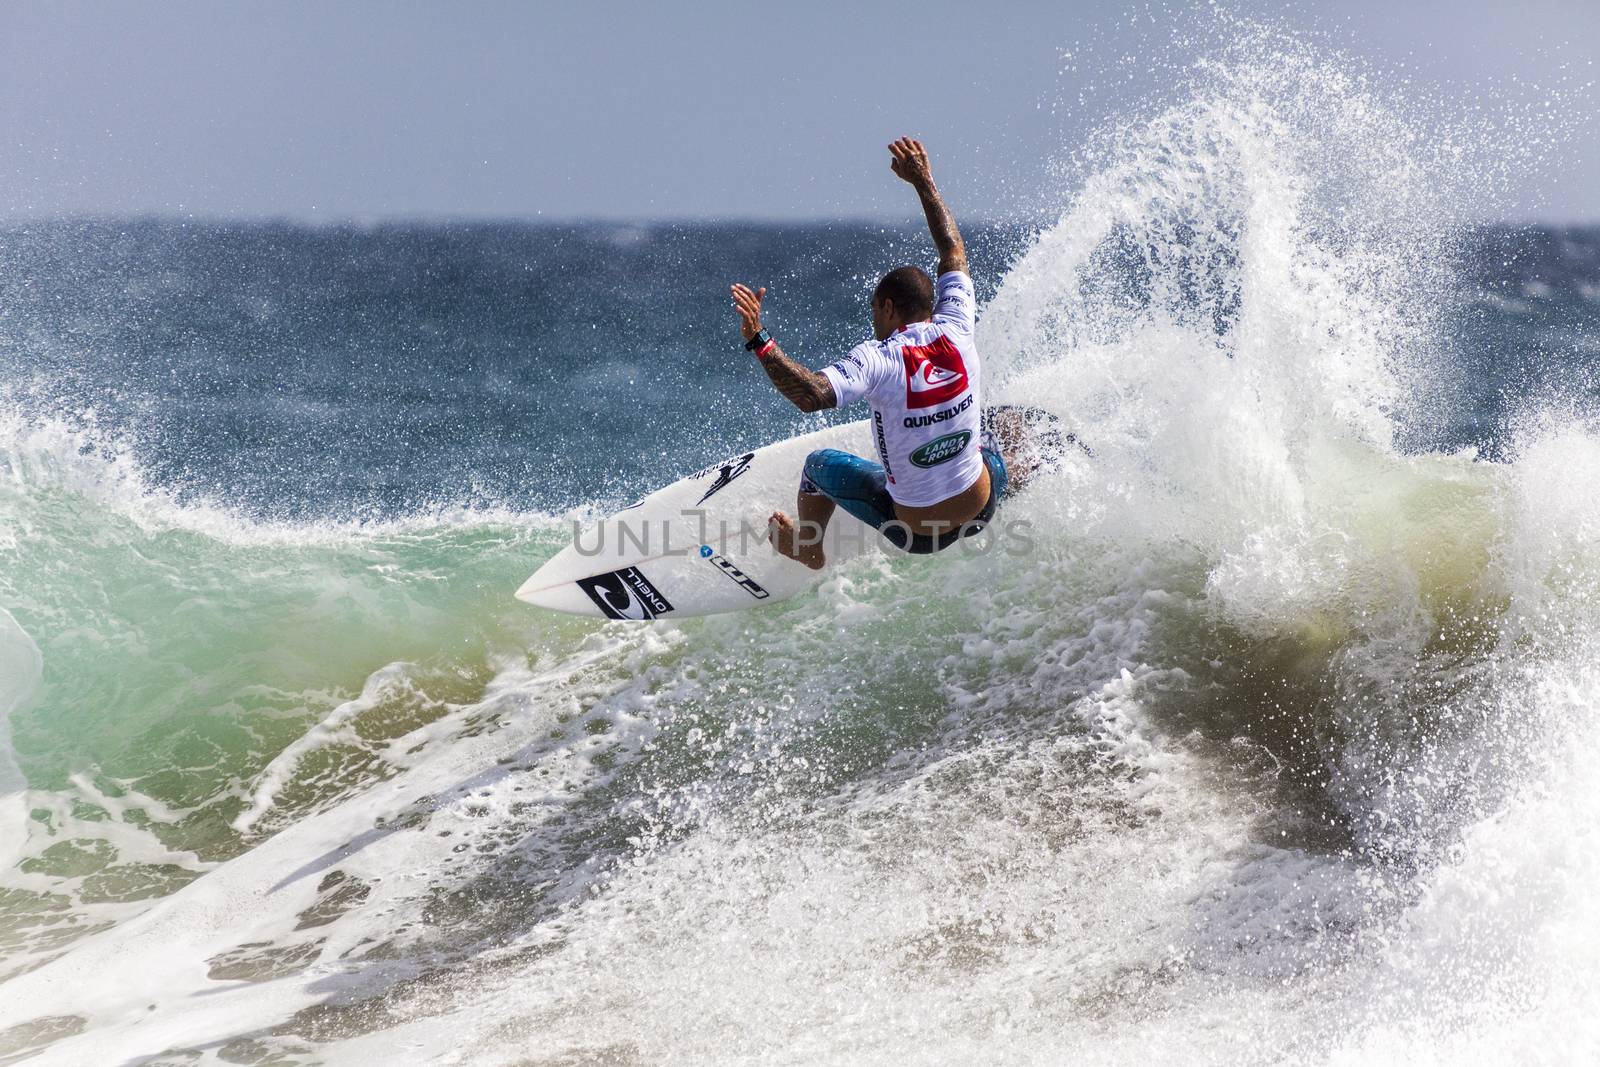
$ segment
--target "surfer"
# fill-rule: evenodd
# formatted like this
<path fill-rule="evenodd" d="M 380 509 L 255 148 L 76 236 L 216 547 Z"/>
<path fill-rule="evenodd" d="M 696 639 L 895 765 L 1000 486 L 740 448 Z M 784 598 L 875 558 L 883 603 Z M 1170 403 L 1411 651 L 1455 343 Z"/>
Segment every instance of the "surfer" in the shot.
<path fill-rule="evenodd" d="M 760 322 L 765 290 L 734 284 L 731 289 L 748 350 L 755 354 L 778 391 L 803 411 L 814 412 L 868 400 L 878 462 L 835 449 L 816 450 L 806 459 L 797 496 L 797 521 L 780 510 L 770 517 L 769 536 L 777 552 L 816 569 L 825 565 L 824 535 L 836 506 L 878 530 L 892 545 L 913 553 L 934 553 L 985 529 L 1007 487 L 1007 469 L 996 441 L 986 440 L 980 425 L 980 362 L 974 345 L 975 297 L 961 235 L 932 178 L 927 154 L 921 142 L 903 137 L 890 145 L 891 170 L 917 191 L 939 257 L 937 282 L 916 266 L 901 266 L 883 276 L 870 299 L 873 336 L 818 373 L 788 357 Z"/>

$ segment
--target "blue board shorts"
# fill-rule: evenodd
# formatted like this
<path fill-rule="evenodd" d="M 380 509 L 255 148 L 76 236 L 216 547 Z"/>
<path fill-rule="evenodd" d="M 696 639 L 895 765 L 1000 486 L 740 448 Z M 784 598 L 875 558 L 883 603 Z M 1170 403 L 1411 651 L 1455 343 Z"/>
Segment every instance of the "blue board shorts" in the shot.
<path fill-rule="evenodd" d="M 981 533 L 992 519 L 1008 485 L 1006 467 L 998 448 L 985 433 L 980 452 L 990 475 L 990 494 L 982 510 L 971 520 L 936 537 L 912 533 L 896 516 L 893 500 L 887 490 L 886 472 L 880 464 L 838 449 L 824 449 L 812 452 L 805 462 L 800 492 L 827 496 L 848 513 L 879 531 L 895 547 L 914 554 L 929 554 L 944 550 L 963 538 Z"/>

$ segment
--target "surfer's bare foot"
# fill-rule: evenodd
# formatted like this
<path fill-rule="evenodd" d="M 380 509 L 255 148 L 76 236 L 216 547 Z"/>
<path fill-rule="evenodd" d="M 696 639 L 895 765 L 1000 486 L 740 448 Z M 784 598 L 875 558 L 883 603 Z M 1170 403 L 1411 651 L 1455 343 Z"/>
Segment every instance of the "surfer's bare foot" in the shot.
<path fill-rule="evenodd" d="M 769 519 L 769 539 L 776 551 L 786 557 L 799 562 L 813 569 L 821 569 L 826 562 L 821 544 L 801 544 L 800 531 L 786 513 L 780 511 L 773 513 Z"/>

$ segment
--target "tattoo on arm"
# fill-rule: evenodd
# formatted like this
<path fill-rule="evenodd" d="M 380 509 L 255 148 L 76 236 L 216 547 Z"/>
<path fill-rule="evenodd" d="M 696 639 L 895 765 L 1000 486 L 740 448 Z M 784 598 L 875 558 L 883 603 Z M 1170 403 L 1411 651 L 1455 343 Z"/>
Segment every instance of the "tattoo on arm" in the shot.
<path fill-rule="evenodd" d="M 939 270 L 941 274 L 950 271 L 967 271 L 967 259 L 963 242 L 952 214 L 930 179 L 916 187 L 923 207 L 929 229 L 939 254 Z"/>
<path fill-rule="evenodd" d="M 836 399 L 831 384 L 825 376 L 796 362 L 775 346 L 767 356 L 760 360 L 769 378 L 781 393 L 802 411 L 813 412 L 836 407 Z"/>

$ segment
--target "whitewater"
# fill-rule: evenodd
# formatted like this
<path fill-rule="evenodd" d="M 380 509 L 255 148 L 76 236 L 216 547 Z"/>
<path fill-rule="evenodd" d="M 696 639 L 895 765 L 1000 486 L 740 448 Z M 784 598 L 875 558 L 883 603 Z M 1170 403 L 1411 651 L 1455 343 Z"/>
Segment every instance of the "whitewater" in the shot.
<path fill-rule="evenodd" d="M 977 336 L 996 401 L 1047 406 L 1094 446 L 1005 506 L 1033 532 L 1030 554 L 867 558 L 827 572 L 813 596 L 743 614 L 636 626 L 531 611 L 510 594 L 586 517 L 726 454 L 812 424 L 756 419 L 708 432 L 720 416 L 778 403 L 719 349 L 716 388 L 680 391 L 645 354 L 581 364 L 587 321 L 496 335 L 527 371 L 468 362 L 399 397 L 381 358 L 322 359 L 321 337 L 235 356 L 331 368 L 322 393 L 260 392 L 187 335 L 162 333 L 147 380 L 212 383 L 171 409 L 80 354 L 111 328 L 91 301 L 77 320 L 6 318 L 0 419 L 0 1064 L 537 1064 L 1582 1063 L 1600 1058 L 1600 791 L 1600 501 L 1600 427 L 1581 389 L 1541 379 L 1478 439 L 1482 371 L 1463 354 L 1459 319 L 1513 331 L 1540 291 L 1490 299 L 1462 265 L 1477 244 L 1461 210 L 1475 131 L 1429 126 L 1340 56 L 1268 33 L 1201 57 L 1182 95 L 1116 121 L 1069 167 L 1059 217 L 992 252 Z M 451 265 L 381 281 L 446 309 L 404 327 L 448 346 L 450 294 L 523 267 L 507 237 L 400 233 L 349 237 L 348 276 L 371 279 L 376 248 Z M 767 238 L 713 232 L 536 236 L 546 273 L 592 272 L 643 247 L 701 272 L 714 316 L 721 254 Z M 322 255 L 337 237 L 289 230 L 241 235 L 117 230 L 49 239 L 161 263 L 132 300 L 164 300 L 196 243 L 243 241 L 252 256 Z M 571 379 L 628 420 L 533 409 L 573 467 L 463 446 L 504 397 Z M 918 236 L 852 235 L 856 278 L 782 277 L 834 318 L 806 338 L 812 358 L 859 328 L 874 243 L 915 250 Z M 322 300 L 260 285 L 237 299 L 254 337 L 290 337 Z M 355 465 L 364 456 L 438 454 L 432 498 Z M 1592 354 L 1600 308 L 1579 279 L 1563 335 Z M 227 263 L 184 290 L 202 324 Z M 16 274 L 35 236 L 10 234 L 5 272 Z M 501 291 L 459 297 L 481 318 Z M 363 310 L 351 331 L 389 328 Z"/>

